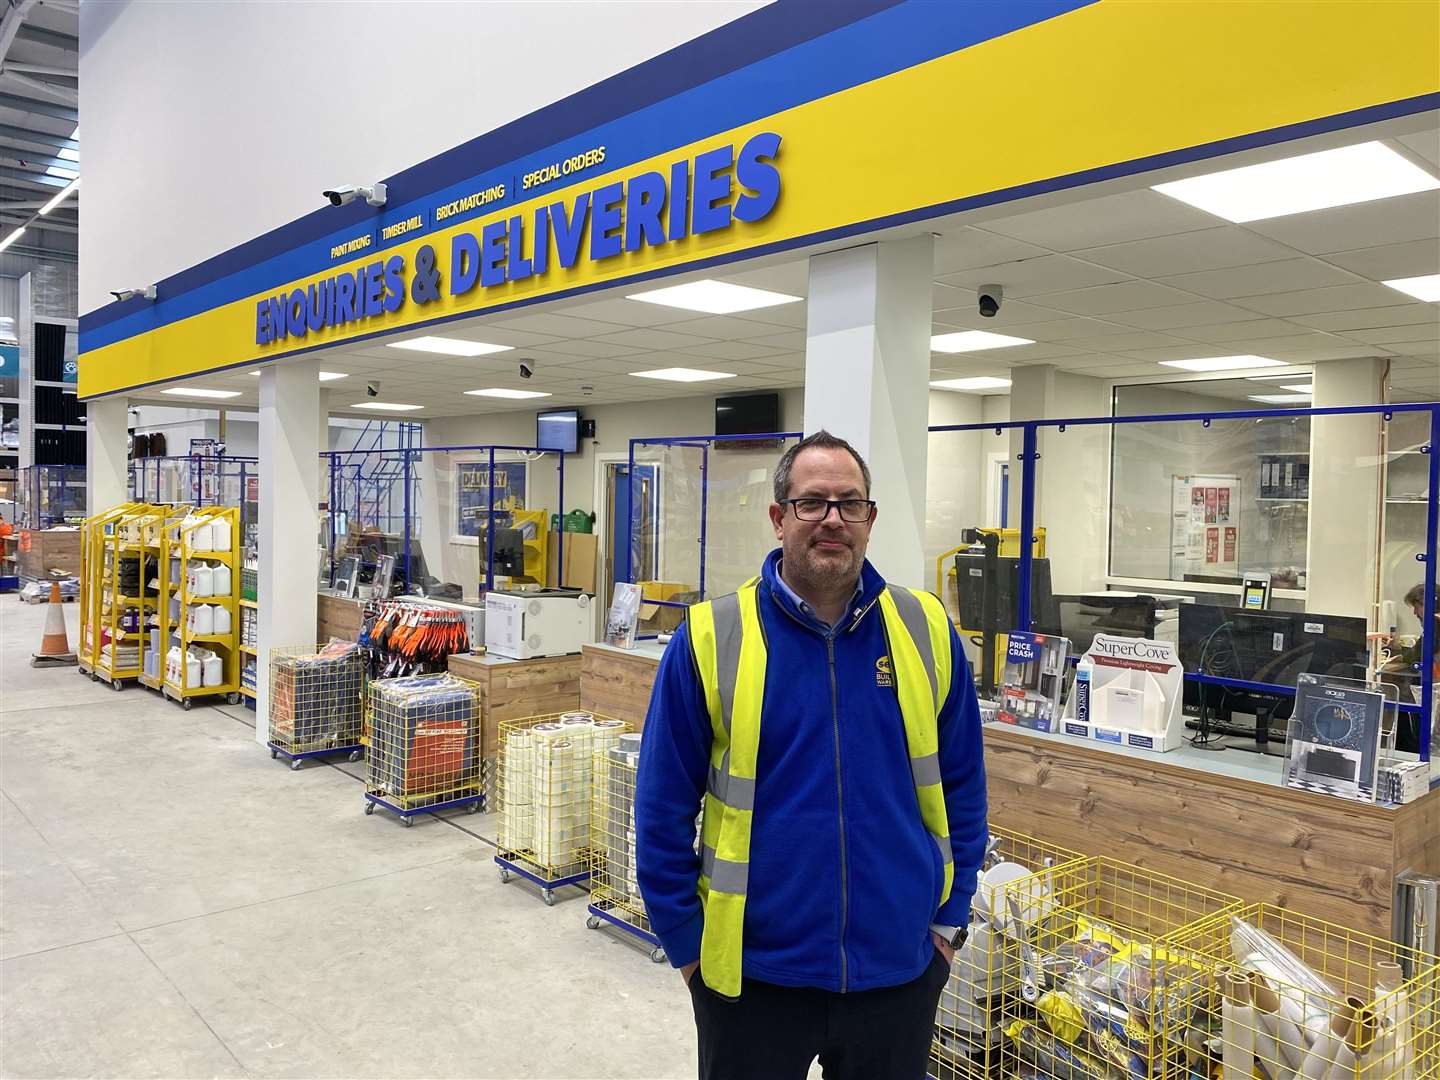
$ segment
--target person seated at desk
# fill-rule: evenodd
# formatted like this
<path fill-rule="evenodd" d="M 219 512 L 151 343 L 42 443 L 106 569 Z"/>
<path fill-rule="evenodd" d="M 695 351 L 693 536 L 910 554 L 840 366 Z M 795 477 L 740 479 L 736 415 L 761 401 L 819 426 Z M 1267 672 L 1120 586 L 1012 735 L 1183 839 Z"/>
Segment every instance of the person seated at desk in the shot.
<path fill-rule="evenodd" d="M 1389 658 L 1381 668 L 1382 672 L 1390 674 L 1413 674 L 1418 682 L 1418 672 L 1415 667 L 1422 662 L 1423 653 L 1424 599 L 1424 583 L 1418 583 L 1406 592 L 1404 599 L 1405 604 L 1410 607 L 1422 629 L 1422 635 L 1411 640 L 1401 635 L 1390 636 L 1386 642 Z M 1436 663 L 1437 673 L 1440 673 L 1440 651 L 1437 651 Z M 1440 599 L 1437 599 L 1436 619 L 1440 619 Z"/>

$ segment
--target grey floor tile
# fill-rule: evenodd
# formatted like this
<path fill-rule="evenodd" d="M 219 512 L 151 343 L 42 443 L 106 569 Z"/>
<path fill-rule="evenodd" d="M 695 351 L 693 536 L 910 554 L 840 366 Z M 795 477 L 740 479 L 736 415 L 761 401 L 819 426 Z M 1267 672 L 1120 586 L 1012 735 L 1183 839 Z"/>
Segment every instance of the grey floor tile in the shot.
<path fill-rule="evenodd" d="M 119 937 L 2 962 L 3 988 L 0 998 L 0 1042 L 3 1046 L 3 1076 L 11 1078 L 148 1077 L 243 1077 L 248 1075 L 185 999 L 128 937 Z"/>

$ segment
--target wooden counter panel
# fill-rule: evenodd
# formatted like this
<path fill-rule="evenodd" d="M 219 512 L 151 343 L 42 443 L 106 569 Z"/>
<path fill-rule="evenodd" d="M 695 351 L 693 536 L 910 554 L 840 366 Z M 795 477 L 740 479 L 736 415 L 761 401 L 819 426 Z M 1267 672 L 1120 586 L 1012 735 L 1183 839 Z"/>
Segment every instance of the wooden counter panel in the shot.
<path fill-rule="evenodd" d="M 334 638 L 352 642 L 358 640 L 363 619 L 364 601 L 354 598 L 332 596 L 321 593 L 317 597 L 317 642 L 325 643 Z"/>
<path fill-rule="evenodd" d="M 581 658 L 575 655 L 498 663 L 481 661 L 465 654 L 449 657 L 448 670 L 458 676 L 478 683 L 480 687 L 482 716 L 481 727 L 481 757 L 493 756 L 498 750 L 498 726 L 501 722 L 550 713 L 570 711 L 580 708 L 580 680 Z"/>
<path fill-rule="evenodd" d="M 1373 933 L 1388 934 L 1397 814 L 1257 784 L 1035 739 L 988 726 L 985 730 L 991 821 L 1059 845 L 1124 860 L 1251 901 L 1270 901 Z"/>
<path fill-rule="evenodd" d="M 643 655 L 625 655 L 613 651 L 584 647 L 581 653 L 580 708 L 626 721 L 642 731 L 658 666 L 658 659 Z"/>
<path fill-rule="evenodd" d="M 1395 864 L 1397 871 L 1411 870 L 1432 876 L 1440 876 L 1440 792 L 1432 792 L 1430 796 L 1405 806 L 1401 811 L 1395 834 Z"/>

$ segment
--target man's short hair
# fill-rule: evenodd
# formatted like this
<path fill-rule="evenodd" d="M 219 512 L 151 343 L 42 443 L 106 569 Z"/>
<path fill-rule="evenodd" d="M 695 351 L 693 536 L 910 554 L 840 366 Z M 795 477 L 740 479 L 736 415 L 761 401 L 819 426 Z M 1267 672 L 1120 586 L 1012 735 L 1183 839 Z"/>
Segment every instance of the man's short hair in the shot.
<path fill-rule="evenodd" d="M 1408 590 L 1404 597 L 1404 604 L 1411 606 L 1423 605 L 1425 589 L 1424 582 L 1415 585 Z"/>
<path fill-rule="evenodd" d="M 785 452 L 777 465 L 774 476 L 774 499 L 778 504 L 788 497 L 794 460 L 803 452 L 810 449 L 831 449 L 844 450 L 850 454 L 860 469 L 863 478 L 865 497 L 869 497 L 871 485 L 871 475 L 867 464 L 849 442 L 823 429 L 806 437 Z"/>

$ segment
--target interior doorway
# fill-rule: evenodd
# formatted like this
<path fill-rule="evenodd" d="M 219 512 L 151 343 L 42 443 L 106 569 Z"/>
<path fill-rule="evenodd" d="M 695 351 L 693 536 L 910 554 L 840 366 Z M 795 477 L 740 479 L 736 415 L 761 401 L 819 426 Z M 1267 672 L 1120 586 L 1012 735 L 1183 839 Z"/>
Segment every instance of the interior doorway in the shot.
<path fill-rule="evenodd" d="M 621 576 L 633 581 L 659 580 L 658 521 L 658 464 L 635 464 L 633 481 L 628 459 L 598 462 L 603 471 L 603 493 L 601 519 L 596 524 L 600 532 L 601 560 L 600 598 L 602 608 L 607 610 L 613 597 L 613 584 Z M 620 574 L 628 551 L 632 574 Z"/>

